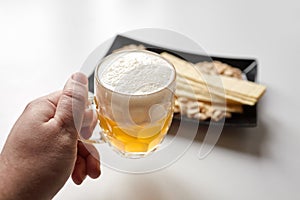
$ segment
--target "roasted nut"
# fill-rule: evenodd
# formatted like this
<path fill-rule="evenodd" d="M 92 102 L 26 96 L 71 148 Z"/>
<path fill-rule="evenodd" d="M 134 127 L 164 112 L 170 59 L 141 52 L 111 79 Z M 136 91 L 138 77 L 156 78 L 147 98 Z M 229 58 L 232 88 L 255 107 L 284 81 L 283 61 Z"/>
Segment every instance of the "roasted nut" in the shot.
<path fill-rule="evenodd" d="M 197 113 L 192 117 L 199 120 L 204 120 L 208 119 L 208 115 L 207 117 L 204 113 Z"/>

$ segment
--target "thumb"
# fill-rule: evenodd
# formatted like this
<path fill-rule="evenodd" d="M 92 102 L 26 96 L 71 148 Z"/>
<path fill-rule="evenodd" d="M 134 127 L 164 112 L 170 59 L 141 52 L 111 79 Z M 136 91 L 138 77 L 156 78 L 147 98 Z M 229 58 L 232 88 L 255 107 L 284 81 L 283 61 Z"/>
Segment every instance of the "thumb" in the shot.
<path fill-rule="evenodd" d="M 58 103 L 55 115 L 56 120 L 59 122 L 61 127 L 65 129 L 68 133 L 72 134 L 76 134 L 76 135 L 72 135 L 77 137 L 77 134 L 80 131 L 81 126 L 85 109 L 87 104 L 88 90 L 88 82 L 87 77 L 83 74 L 79 72 L 73 74 L 70 78 L 65 85 Z"/>

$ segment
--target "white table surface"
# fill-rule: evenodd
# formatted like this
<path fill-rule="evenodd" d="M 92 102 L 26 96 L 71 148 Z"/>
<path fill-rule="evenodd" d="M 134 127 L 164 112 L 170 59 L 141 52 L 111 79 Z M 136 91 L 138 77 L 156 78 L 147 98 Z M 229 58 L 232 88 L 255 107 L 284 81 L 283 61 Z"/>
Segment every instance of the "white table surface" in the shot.
<path fill-rule="evenodd" d="M 299 199 L 300 171 L 300 160 L 298 155 L 300 151 L 299 114 L 300 106 L 299 82 L 300 28 L 300 3 L 296 1 L 238 1 L 156 0 L 142 0 L 46 1 L 31 1 L 0 0 L 0 87 L 1 93 L 0 116 L 0 150 L 12 126 L 28 102 L 40 96 L 62 88 L 65 82 L 72 73 L 79 70 L 85 59 L 98 45 L 119 33 L 140 28 L 165 28 L 178 32 L 191 38 L 202 46 L 209 54 L 225 56 L 257 58 L 259 65 L 258 81 L 266 85 L 269 89 L 258 105 L 258 127 L 254 128 L 225 129 L 213 151 L 203 161 L 196 158 L 202 141 L 200 136 L 193 144 L 183 157 L 169 167 L 154 173 L 138 175 L 124 174 L 103 166 L 101 178 L 96 180 L 87 179 L 83 185 L 77 187 L 70 179 L 54 199 L 117 199 L 144 200 L 161 199 L 166 200 L 185 199 L 190 200 L 277 199 Z"/>

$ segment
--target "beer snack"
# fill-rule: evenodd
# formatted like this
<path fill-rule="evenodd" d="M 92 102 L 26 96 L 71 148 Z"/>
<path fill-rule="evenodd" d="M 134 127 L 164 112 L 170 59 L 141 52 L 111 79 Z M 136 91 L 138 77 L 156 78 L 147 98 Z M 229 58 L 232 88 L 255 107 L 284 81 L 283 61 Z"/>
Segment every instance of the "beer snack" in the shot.
<path fill-rule="evenodd" d="M 221 96 L 222 90 L 225 90 L 225 98 L 234 102 L 238 102 L 244 104 L 250 105 L 254 105 L 257 101 L 263 94 L 265 91 L 266 87 L 262 85 L 255 83 L 247 81 L 224 76 L 220 76 L 204 74 L 199 75 L 199 71 L 197 71 L 193 64 L 177 57 L 166 52 L 161 53 L 161 55 L 168 60 L 173 64 L 176 70 L 177 76 L 191 81 L 191 85 L 195 86 L 194 88 L 200 87 L 203 90 L 207 90 L 207 92 L 213 92 L 213 93 L 223 99 L 223 96 Z M 211 80 L 218 78 L 222 81 L 222 86 L 214 83 L 214 81 L 206 81 Z M 214 90 L 208 91 L 207 86 L 214 88 Z M 206 84 L 209 83 L 209 85 Z"/>
<path fill-rule="evenodd" d="M 145 46 L 141 44 L 137 45 L 133 44 L 128 44 L 130 45 L 126 45 L 113 51 L 113 53 L 114 53 L 125 50 L 146 50 Z"/>
<path fill-rule="evenodd" d="M 243 75 L 241 70 L 237 68 L 231 66 L 225 63 L 219 62 L 221 61 L 214 61 L 210 62 L 207 61 L 199 62 L 193 65 L 203 73 L 211 75 L 222 75 L 239 79 L 243 79 Z"/>
<path fill-rule="evenodd" d="M 243 111 L 242 105 L 236 104 L 238 105 L 231 105 L 227 104 L 226 106 L 215 105 L 211 105 L 211 104 L 207 102 L 203 102 L 195 100 L 192 100 L 185 97 L 180 97 L 176 96 L 175 104 L 174 113 L 179 113 L 186 116 L 190 118 L 201 120 L 206 120 L 210 118 L 214 121 L 218 121 L 223 118 L 225 117 L 227 118 L 231 117 L 232 113 L 242 113 Z"/>
<path fill-rule="evenodd" d="M 242 80 L 242 74 L 240 70 L 218 61 L 208 62 L 202 62 L 194 64 L 181 59 L 164 51 L 161 55 L 172 63 L 175 67 L 177 75 L 176 84 L 176 90 L 175 92 L 176 96 L 175 111 L 190 118 L 193 118 L 203 120 L 210 118 L 216 122 L 224 117 L 230 117 L 232 112 L 237 113 L 242 113 L 242 106 L 243 104 L 254 106 L 256 103 L 266 90 L 265 86 L 244 80 Z M 221 79 L 224 89 L 212 81 L 205 81 L 208 80 L 212 80 L 217 77 Z M 224 104 L 224 97 L 226 101 L 226 105 L 218 106 L 218 103 Z M 209 90 L 210 86 L 214 90 Z M 225 89 L 225 94 L 221 91 Z M 200 71 L 201 76 L 198 75 Z"/>

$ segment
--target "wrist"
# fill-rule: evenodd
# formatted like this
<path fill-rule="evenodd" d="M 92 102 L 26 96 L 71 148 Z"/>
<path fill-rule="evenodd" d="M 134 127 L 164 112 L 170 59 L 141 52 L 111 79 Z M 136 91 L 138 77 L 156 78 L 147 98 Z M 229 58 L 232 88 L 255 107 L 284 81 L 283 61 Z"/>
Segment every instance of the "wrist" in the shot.
<path fill-rule="evenodd" d="M 36 200 L 40 199 L 44 200 L 45 199 L 51 199 L 56 194 L 49 188 L 45 189 L 48 185 L 39 184 L 43 181 L 38 180 L 40 175 L 32 172 L 27 168 L 25 164 L 17 163 L 8 159 L 2 154 L 0 154 L 0 200 L 15 200 L 36 199 Z"/>
<path fill-rule="evenodd" d="M 14 190 L 13 192 L 11 186 L 10 174 L 7 165 L 7 160 L 2 156 L 4 155 L 0 154 L 0 189 L 0 200 L 5 199 L 13 199 L 15 198 L 11 195 L 15 194 Z"/>
<path fill-rule="evenodd" d="M 16 200 L 26 199 L 26 195 L 28 195 L 25 188 L 27 188 L 23 185 L 26 185 L 25 181 L 22 181 L 22 177 L 18 172 L 18 170 L 3 154 L 0 154 L 0 200 L 13 200 L 18 199 Z"/>

